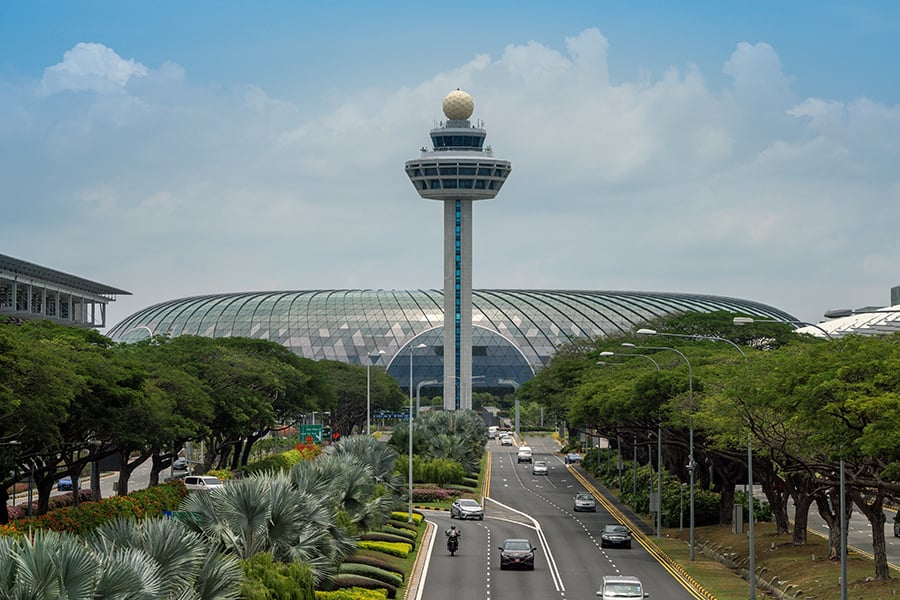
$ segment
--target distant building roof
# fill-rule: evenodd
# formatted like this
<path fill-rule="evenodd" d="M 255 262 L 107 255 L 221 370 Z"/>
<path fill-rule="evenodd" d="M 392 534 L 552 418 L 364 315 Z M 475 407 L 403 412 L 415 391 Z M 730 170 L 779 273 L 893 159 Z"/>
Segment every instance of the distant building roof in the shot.
<path fill-rule="evenodd" d="M 78 291 L 102 296 L 131 295 L 130 292 L 63 272 L 5 255 L 0 254 L 0 274 L 5 278 L 15 278 L 16 275 L 41 281 L 47 284 L 53 284 L 65 287 L 73 291 Z"/>
<path fill-rule="evenodd" d="M 814 326 L 810 325 L 798 328 L 796 332 L 822 337 L 830 336 L 835 337 L 840 337 L 844 335 L 885 335 L 900 332 L 900 304 L 886 307 L 869 307 L 848 311 L 850 314 L 818 323 Z M 829 311 L 833 314 L 841 314 L 837 311 Z"/>

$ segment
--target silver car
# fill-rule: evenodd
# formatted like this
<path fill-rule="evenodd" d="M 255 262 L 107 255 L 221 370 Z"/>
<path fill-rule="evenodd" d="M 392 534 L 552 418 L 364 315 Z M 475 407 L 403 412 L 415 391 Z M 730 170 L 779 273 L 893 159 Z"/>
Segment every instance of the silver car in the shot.
<path fill-rule="evenodd" d="M 578 492 L 574 498 L 574 511 L 585 511 L 596 512 L 596 500 L 589 492 Z"/>
<path fill-rule="evenodd" d="M 548 475 L 548 465 L 546 461 L 534 461 L 532 468 L 532 474 L 536 476 L 537 475 Z"/>
<path fill-rule="evenodd" d="M 450 515 L 451 518 L 483 520 L 484 516 L 484 509 L 478 502 L 472 499 L 457 499 L 451 504 Z"/>
<path fill-rule="evenodd" d="M 644 591 L 641 581 L 636 576 L 604 576 L 602 582 L 601 589 L 595 593 L 602 599 L 627 599 L 646 598 L 651 595 Z"/>

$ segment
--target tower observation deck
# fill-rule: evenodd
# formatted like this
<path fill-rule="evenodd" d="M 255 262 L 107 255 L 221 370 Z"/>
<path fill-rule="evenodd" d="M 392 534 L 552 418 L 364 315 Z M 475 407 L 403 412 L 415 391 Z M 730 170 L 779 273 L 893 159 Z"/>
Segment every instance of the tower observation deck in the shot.
<path fill-rule="evenodd" d="M 405 162 L 405 170 L 421 198 L 443 201 L 444 205 L 444 261 L 443 396 L 445 410 L 472 409 L 472 201 L 491 199 L 497 195 L 511 171 L 511 162 L 494 157 L 491 147 L 484 145 L 487 132 L 479 123 L 474 127 L 469 120 L 474 110 L 474 103 L 470 95 L 460 89 L 449 93 L 442 103 L 446 119 L 430 132 L 432 150 L 423 147 L 419 158 Z"/>

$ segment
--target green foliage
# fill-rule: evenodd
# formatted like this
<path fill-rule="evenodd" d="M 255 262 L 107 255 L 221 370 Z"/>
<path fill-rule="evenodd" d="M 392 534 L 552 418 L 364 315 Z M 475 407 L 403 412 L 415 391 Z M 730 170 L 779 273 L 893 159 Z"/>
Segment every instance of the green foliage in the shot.
<path fill-rule="evenodd" d="M 416 547 L 415 538 L 410 539 L 409 537 L 398 534 L 383 532 L 369 532 L 358 535 L 360 540 L 371 541 L 376 541 L 392 543 L 406 543 L 410 544 L 412 549 Z"/>
<path fill-rule="evenodd" d="M 292 466 L 303 460 L 301 453 L 297 449 L 292 449 L 287 451 L 267 457 L 263 459 L 249 464 L 242 468 L 244 472 L 245 476 L 265 472 L 288 472 Z"/>
<path fill-rule="evenodd" d="M 332 587 L 353 587 L 367 589 L 382 589 L 386 590 L 386 597 L 391 599 L 396 598 L 397 591 L 397 587 L 374 579 L 358 575 L 344 574 L 339 574 L 332 580 Z"/>
<path fill-rule="evenodd" d="M 310 600 L 315 598 L 315 593 L 311 571 L 308 567 L 296 562 L 286 564 L 275 561 L 270 553 L 260 553 L 242 563 L 245 577 L 241 589 L 241 597 L 246 600 Z"/>
<path fill-rule="evenodd" d="M 380 531 L 382 533 L 390 534 L 402 537 L 410 540 L 414 541 L 418 538 L 417 532 L 406 528 L 397 527 L 391 524 L 386 525 L 388 526 L 383 527 Z"/>
<path fill-rule="evenodd" d="M 408 522 L 409 513 L 402 511 L 394 511 L 389 514 L 391 519 L 400 521 L 404 522 Z M 421 512 L 413 511 L 412 516 L 412 520 L 415 525 L 418 526 L 424 521 L 424 516 Z"/>
<path fill-rule="evenodd" d="M 343 564 L 352 563 L 357 563 L 372 566 L 393 573 L 405 579 L 406 571 L 402 564 L 395 564 L 396 559 L 378 552 L 362 550 L 346 558 Z"/>
<path fill-rule="evenodd" d="M 358 563 L 352 563 L 344 562 L 339 569 L 340 574 L 360 575 L 393 585 L 395 587 L 400 587 L 403 582 L 403 577 L 385 570 L 369 565 Z"/>
<path fill-rule="evenodd" d="M 373 589 L 366 589 L 359 587 L 352 587 L 330 591 L 316 591 L 315 596 L 316 600 L 384 600 L 388 597 L 387 590 L 383 588 Z"/>

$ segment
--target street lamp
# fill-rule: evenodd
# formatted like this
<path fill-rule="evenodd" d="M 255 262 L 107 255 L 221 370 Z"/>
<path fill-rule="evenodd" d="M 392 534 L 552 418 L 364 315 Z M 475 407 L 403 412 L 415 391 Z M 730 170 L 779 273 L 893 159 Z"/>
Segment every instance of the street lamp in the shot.
<path fill-rule="evenodd" d="M 825 336 L 831 340 L 835 339 L 830 333 L 820 326 L 812 323 L 802 321 L 790 320 L 764 319 L 758 319 L 750 317 L 733 317 L 733 325 L 741 325 L 757 323 L 774 323 L 790 325 L 799 325 L 812 327 L 822 332 Z"/>
<path fill-rule="evenodd" d="M 370 367 L 376 362 L 380 355 L 382 355 L 386 352 L 380 350 L 377 352 L 368 354 L 369 362 L 367 365 L 367 411 L 366 432 L 366 436 L 371 435 L 370 425 L 371 421 L 371 380 Z"/>
<path fill-rule="evenodd" d="M 693 414 L 691 411 L 689 422 L 689 459 L 687 467 L 689 472 L 689 523 L 690 533 L 689 550 L 690 548 L 689 557 L 692 562 L 695 558 L 695 522 L 694 471 L 696 464 L 694 458 L 694 451 L 693 440 L 694 436 L 693 421 Z M 640 346 L 630 343 L 623 343 L 622 346 L 627 348 L 638 349 L 667 350 L 677 353 L 685 362 L 688 368 L 689 374 L 689 404 L 692 412 L 693 408 L 693 388 L 692 367 L 687 357 L 680 351 L 675 348 L 660 346 Z M 652 330 L 642 329 L 637 332 L 645 335 L 649 332 L 657 333 Z"/>
<path fill-rule="evenodd" d="M 501 379 L 497 379 L 499 384 L 510 385 L 514 388 L 515 404 L 515 425 L 514 429 L 516 437 L 520 438 L 520 406 L 517 391 L 519 387 L 519 383 L 517 381 L 510 379 Z"/>
<path fill-rule="evenodd" d="M 417 417 L 420 413 L 420 391 L 423 386 L 430 385 L 434 385 L 440 382 L 437 380 L 426 380 L 418 383 L 416 387 L 416 400 L 415 413 Z"/>
<path fill-rule="evenodd" d="M 409 362 L 409 425 L 408 429 L 409 437 L 408 462 L 408 493 L 409 497 L 408 518 L 408 524 L 413 522 L 412 514 L 413 498 L 413 354 L 416 349 L 426 348 L 426 344 L 422 343 L 410 347 Z"/>
<path fill-rule="evenodd" d="M 657 521 L 656 534 L 659 539 L 661 536 L 661 506 L 662 462 L 661 439 L 661 424 L 658 423 L 658 432 L 657 455 L 658 464 L 657 475 Z M 649 355 L 633 353 L 616 353 L 609 351 L 604 351 L 600 353 L 601 357 L 615 356 L 638 357 L 644 358 L 648 360 L 656 367 L 657 371 L 661 370 L 659 364 Z M 618 363 L 607 363 L 599 360 L 597 364 L 620 364 Z M 620 482 L 619 487 L 621 490 L 621 465 L 620 468 Z"/>

